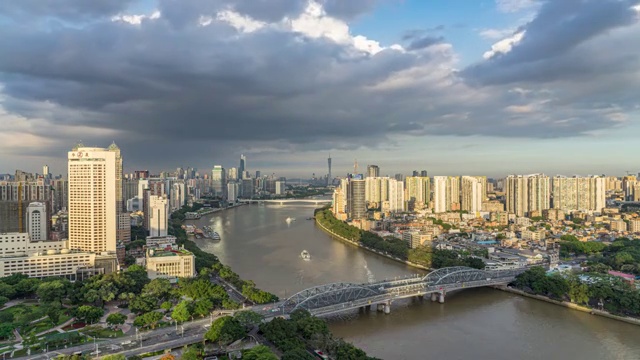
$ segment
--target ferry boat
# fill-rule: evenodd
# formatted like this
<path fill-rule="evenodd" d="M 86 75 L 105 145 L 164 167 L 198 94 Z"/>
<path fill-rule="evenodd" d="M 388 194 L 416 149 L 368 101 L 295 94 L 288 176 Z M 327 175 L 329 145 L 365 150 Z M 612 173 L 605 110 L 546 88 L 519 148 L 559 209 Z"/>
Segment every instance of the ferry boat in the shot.
<path fill-rule="evenodd" d="M 302 259 L 307 261 L 311 259 L 311 257 L 308 251 L 307 250 L 303 250 L 301 253 L 301 255 Z"/>

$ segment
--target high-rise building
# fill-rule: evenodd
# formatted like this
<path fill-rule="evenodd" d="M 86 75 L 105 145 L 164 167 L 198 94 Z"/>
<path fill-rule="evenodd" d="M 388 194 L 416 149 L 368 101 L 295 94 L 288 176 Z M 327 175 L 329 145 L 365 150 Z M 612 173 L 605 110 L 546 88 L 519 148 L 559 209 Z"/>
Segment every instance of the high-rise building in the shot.
<path fill-rule="evenodd" d="M 50 225 L 48 221 L 47 211 L 47 207 L 44 203 L 38 202 L 33 202 L 28 205 L 27 214 L 27 231 L 32 242 L 33 241 L 44 241 L 48 240 L 48 231 Z"/>
<path fill-rule="evenodd" d="M 328 162 L 328 168 L 327 181 L 327 185 L 331 185 L 333 181 L 332 172 L 332 160 L 330 154 L 327 160 Z"/>
<path fill-rule="evenodd" d="M 460 178 L 456 176 L 434 176 L 434 212 L 438 213 L 452 211 L 460 210 Z"/>
<path fill-rule="evenodd" d="M 93 253 L 110 252 L 116 252 L 116 240 L 117 218 L 122 209 L 122 159 L 119 148 L 114 144 L 106 148 L 86 147 L 79 143 L 68 154 L 69 195 L 68 206 L 69 248 Z"/>
<path fill-rule="evenodd" d="M 257 170 L 255 172 L 255 178 L 258 179 L 261 177 L 261 171 Z"/>
<path fill-rule="evenodd" d="M 422 177 L 428 177 L 428 173 L 427 170 L 421 170 L 420 175 Z"/>
<path fill-rule="evenodd" d="M 426 208 L 431 200 L 431 192 L 430 177 L 412 176 L 405 179 L 406 186 L 405 187 L 405 198 L 409 205 L 410 210 L 418 210 Z"/>
<path fill-rule="evenodd" d="M 242 186 L 241 193 L 243 198 L 247 199 L 252 198 L 254 194 L 254 190 L 253 179 L 249 178 L 242 179 L 242 183 L 241 181 Z"/>
<path fill-rule="evenodd" d="M 144 215 L 149 218 L 149 237 L 159 237 L 168 235 L 168 229 L 169 207 L 168 199 L 165 194 L 160 196 L 152 195 L 149 198 L 149 213 Z"/>
<path fill-rule="evenodd" d="M 228 183 L 227 184 L 227 201 L 232 203 L 236 201 L 239 195 L 239 185 L 236 181 L 232 181 Z"/>
<path fill-rule="evenodd" d="M 276 180 L 275 183 L 275 194 L 278 195 L 285 195 L 286 193 L 286 181 L 284 180 Z"/>
<path fill-rule="evenodd" d="M 123 181 L 123 199 L 126 201 L 138 197 L 139 186 L 139 182 L 145 180 L 131 179 L 126 179 L 124 180 Z"/>
<path fill-rule="evenodd" d="M 393 179 L 389 179 L 388 191 L 389 195 L 388 194 L 389 211 L 393 213 L 404 212 L 405 210 L 405 199 L 404 182 Z"/>
<path fill-rule="evenodd" d="M 510 175 L 505 179 L 507 212 L 522 217 L 533 211 L 542 211 L 550 208 L 550 184 L 549 177 L 543 174 L 533 174 L 531 175 Z"/>
<path fill-rule="evenodd" d="M 116 242 L 127 243 L 131 241 L 131 218 L 129 213 L 125 212 L 118 215 L 118 227 L 116 233 Z"/>
<path fill-rule="evenodd" d="M 622 178 L 622 189 L 624 193 L 625 199 L 627 201 L 633 201 L 634 197 L 634 190 L 635 186 L 638 182 L 636 177 L 631 175 L 628 175 Z"/>
<path fill-rule="evenodd" d="M 227 170 L 227 179 L 230 181 L 236 181 L 239 179 L 238 174 L 238 169 L 234 167 L 231 168 Z"/>
<path fill-rule="evenodd" d="M 405 178 L 403 174 L 398 173 L 394 175 L 395 180 L 400 181 L 404 181 L 404 177 Z"/>
<path fill-rule="evenodd" d="M 556 176 L 552 178 L 552 190 L 553 198 L 552 207 L 555 209 L 561 209 L 567 211 L 577 210 L 580 211 L 592 211 L 601 212 L 606 205 L 606 183 L 605 178 L 597 176 L 583 177 L 570 177 Z"/>
<path fill-rule="evenodd" d="M 461 210 L 467 211 L 471 213 L 478 212 L 482 210 L 482 206 L 484 190 L 486 190 L 481 181 L 477 177 L 467 176 L 463 176 L 461 183 Z"/>
<path fill-rule="evenodd" d="M 14 181 L 0 181 L 0 233 L 6 233 L 13 232 L 26 233 L 27 225 L 26 221 L 27 217 L 27 209 L 30 203 L 34 201 L 44 203 L 48 206 L 47 210 L 50 210 L 52 194 L 51 186 L 42 178 L 36 179 L 30 174 L 17 171 Z M 48 211 L 49 217 L 52 213 Z"/>
<path fill-rule="evenodd" d="M 220 165 L 215 165 L 212 171 L 212 178 L 211 176 L 212 184 L 212 189 L 215 195 L 224 198 L 224 193 L 226 189 L 226 177 L 224 168 Z"/>
<path fill-rule="evenodd" d="M 366 190 L 365 181 L 362 175 L 358 174 L 351 177 L 347 184 L 347 212 L 350 219 L 365 219 L 367 213 L 365 196 Z"/>
<path fill-rule="evenodd" d="M 380 175 L 380 171 L 379 166 L 375 165 L 368 165 L 367 168 L 367 177 L 379 177 Z"/>
<path fill-rule="evenodd" d="M 388 200 L 389 186 L 389 178 L 385 177 L 365 177 L 365 200 L 367 207 L 372 209 L 376 208 L 380 208 L 382 202 Z"/>
<path fill-rule="evenodd" d="M 45 179 L 49 179 L 50 178 L 49 167 L 48 165 L 44 165 L 43 168 L 43 176 Z"/>
<path fill-rule="evenodd" d="M 245 158 L 244 154 L 241 154 L 240 160 L 240 164 L 238 169 L 239 175 L 240 173 L 242 177 L 244 173 L 247 169 L 246 164 L 246 156 Z"/>
<path fill-rule="evenodd" d="M 53 211 L 54 213 L 61 210 L 65 209 L 66 210 L 68 206 L 68 181 L 65 179 L 55 179 L 51 181 L 51 187 L 53 191 L 52 198 L 53 196 Z"/>
<path fill-rule="evenodd" d="M 184 181 L 180 180 L 181 181 L 176 181 L 172 183 L 171 187 L 170 198 L 170 206 L 171 212 L 181 209 L 185 205 L 186 201 L 186 187 Z"/>

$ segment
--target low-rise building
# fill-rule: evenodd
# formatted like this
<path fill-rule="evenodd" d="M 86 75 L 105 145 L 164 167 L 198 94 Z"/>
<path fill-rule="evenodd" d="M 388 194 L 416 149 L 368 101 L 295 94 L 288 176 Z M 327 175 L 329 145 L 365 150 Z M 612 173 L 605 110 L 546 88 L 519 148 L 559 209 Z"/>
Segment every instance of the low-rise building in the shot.
<path fill-rule="evenodd" d="M 523 240 L 536 241 L 540 241 L 544 239 L 546 235 L 546 231 L 544 229 L 540 229 L 532 230 L 527 229 L 523 231 L 522 232 L 522 238 Z"/>
<path fill-rule="evenodd" d="M 95 265 L 96 255 L 92 253 L 72 251 L 67 248 L 67 241 L 31 241 L 28 233 L 1 233 L 0 238 L 0 278 L 18 273 L 22 273 L 30 277 L 41 278 L 53 276 L 65 277 L 73 281 L 77 279 L 83 279 L 97 273 L 101 273 L 102 269 L 94 269 Z"/>
<path fill-rule="evenodd" d="M 146 256 L 146 263 L 147 273 L 150 279 L 165 278 L 173 282 L 177 281 L 178 278 L 190 278 L 196 276 L 195 267 L 195 256 L 190 252 L 183 248 L 178 248 L 166 247 L 168 248 L 147 249 Z"/>

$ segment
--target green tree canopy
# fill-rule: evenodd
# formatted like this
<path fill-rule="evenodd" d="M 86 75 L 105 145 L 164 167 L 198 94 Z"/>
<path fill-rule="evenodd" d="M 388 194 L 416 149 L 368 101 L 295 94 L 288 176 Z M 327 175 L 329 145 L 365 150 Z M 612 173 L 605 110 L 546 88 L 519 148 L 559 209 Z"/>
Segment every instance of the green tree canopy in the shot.
<path fill-rule="evenodd" d="M 229 316 L 225 316 L 217 319 L 212 323 L 211 327 L 204 336 L 206 340 L 226 345 L 236 340 L 240 339 L 246 335 L 245 329 L 240 324 L 237 320 Z"/>

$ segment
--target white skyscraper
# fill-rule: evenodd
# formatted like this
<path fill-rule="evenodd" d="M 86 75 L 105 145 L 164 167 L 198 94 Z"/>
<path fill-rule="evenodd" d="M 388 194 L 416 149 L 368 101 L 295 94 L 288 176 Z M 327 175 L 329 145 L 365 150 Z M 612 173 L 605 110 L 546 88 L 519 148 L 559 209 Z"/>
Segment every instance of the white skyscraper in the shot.
<path fill-rule="evenodd" d="M 169 204 L 166 195 L 156 196 L 158 195 L 149 196 L 149 227 L 150 237 L 156 237 L 167 236 L 168 232 Z"/>
<path fill-rule="evenodd" d="M 509 175 L 506 179 L 506 205 L 507 212 L 514 214 L 521 217 L 526 215 L 532 211 L 542 211 L 550 208 L 550 182 L 549 177 L 542 174 L 534 174 L 530 175 Z"/>
<path fill-rule="evenodd" d="M 461 210 L 464 210 L 473 213 L 481 211 L 482 206 L 483 194 L 484 194 L 482 181 L 476 177 L 468 176 L 462 176 L 461 197 Z"/>
<path fill-rule="evenodd" d="M 29 234 L 31 241 L 43 241 L 48 240 L 47 231 L 48 227 L 46 205 L 43 203 L 37 202 L 33 202 L 28 205 L 27 212 L 27 230 Z"/>
<path fill-rule="evenodd" d="M 405 199 L 404 182 L 393 179 L 388 179 L 388 189 L 389 197 L 388 195 L 389 208 L 390 212 L 396 213 L 405 211 Z"/>
<path fill-rule="evenodd" d="M 553 208 L 568 211 L 576 210 L 581 211 L 590 211 L 601 212 L 606 205 L 606 189 L 605 178 L 599 176 L 581 177 L 575 177 L 554 176 L 552 180 Z"/>
<path fill-rule="evenodd" d="M 227 201 L 230 202 L 234 202 L 237 200 L 239 193 L 239 184 L 236 182 L 229 182 L 227 185 Z"/>
<path fill-rule="evenodd" d="M 122 159 L 120 155 L 120 149 L 114 144 L 106 148 L 86 147 L 80 143 L 68 153 L 68 187 L 69 197 L 68 206 L 69 248 L 95 253 L 116 251 L 116 239 L 117 217 L 122 209 L 122 174 L 118 175 L 122 170 Z"/>
<path fill-rule="evenodd" d="M 184 206 L 186 198 L 186 190 L 184 181 L 177 181 L 172 184 L 171 189 L 171 211 L 179 210 Z"/>

